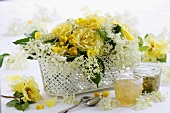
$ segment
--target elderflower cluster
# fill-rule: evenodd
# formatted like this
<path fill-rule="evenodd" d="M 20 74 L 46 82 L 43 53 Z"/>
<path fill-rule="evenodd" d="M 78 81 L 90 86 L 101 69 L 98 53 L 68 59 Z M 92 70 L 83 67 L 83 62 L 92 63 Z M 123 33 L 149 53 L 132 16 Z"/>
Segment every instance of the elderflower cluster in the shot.
<path fill-rule="evenodd" d="M 151 99 L 155 102 L 162 102 L 166 100 L 166 95 L 164 95 L 159 91 L 155 92 L 152 92 L 151 95 Z"/>
<path fill-rule="evenodd" d="M 27 57 L 24 53 L 18 52 L 8 57 L 6 64 L 6 68 L 8 69 L 12 68 L 13 69 L 24 69 L 28 67 L 27 62 Z"/>
<path fill-rule="evenodd" d="M 136 105 L 134 107 L 135 110 L 143 110 L 149 107 L 151 107 L 151 98 L 149 97 L 147 97 L 143 99 L 142 95 L 141 97 L 138 98 L 137 101 Z"/>
<path fill-rule="evenodd" d="M 78 101 L 73 93 L 73 95 L 71 95 L 65 94 L 67 95 L 63 96 L 62 102 L 68 104 L 75 105 L 79 102 Z"/>
<path fill-rule="evenodd" d="M 159 91 L 155 91 L 157 92 L 153 92 L 148 96 L 146 97 L 142 96 L 137 99 L 137 102 L 135 106 L 134 107 L 135 110 L 143 110 L 147 108 L 152 106 L 151 103 L 151 101 L 153 101 L 157 103 L 158 102 L 162 102 L 166 100 L 166 95 L 164 95 Z"/>
<path fill-rule="evenodd" d="M 98 108 L 99 107 L 104 110 L 112 110 L 118 106 L 118 104 L 116 100 L 117 99 L 114 99 L 110 97 L 105 97 L 107 98 L 102 98 L 98 104 Z"/>
<path fill-rule="evenodd" d="M 35 12 L 32 18 L 33 19 L 30 19 L 26 21 L 22 20 L 19 18 L 15 18 L 9 21 L 9 24 L 7 28 L 6 34 L 9 35 L 23 35 L 25 33 L 30 32 L 34 30 L 35 30 L 35 25 L 37 29 L 38 28 L 43 27 L 46 25 L 43 23 L 50 22 L 51 22 L 55 20 L 59 19 L 59 17 L 57 13 L 56 9 L 50 10 L 47 9 L 47 7 L 42 7 L 43 6 L 39 7 L 35 7 L 37 8 L 36 14 Z"/>
<path fill-rule="evenodd" d="M 161 84 L 166 84 L 170 83 L 170 66 L 164 65 L 165 64 L 160 64 L 162 68 L 161 79 Z"/>

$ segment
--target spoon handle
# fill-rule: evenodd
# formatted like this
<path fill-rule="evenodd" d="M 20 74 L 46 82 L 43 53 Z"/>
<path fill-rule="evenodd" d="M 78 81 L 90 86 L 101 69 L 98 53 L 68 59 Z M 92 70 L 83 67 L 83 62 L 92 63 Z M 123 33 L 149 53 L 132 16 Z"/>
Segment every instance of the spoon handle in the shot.
<path fill-rule="evenodd" d="M 68 111 L 78 106 L 79 105 L 81 104 L 79 103 L 71 107 L 66 109 L 59 112 L 57 113 L 68 113 Z"/>

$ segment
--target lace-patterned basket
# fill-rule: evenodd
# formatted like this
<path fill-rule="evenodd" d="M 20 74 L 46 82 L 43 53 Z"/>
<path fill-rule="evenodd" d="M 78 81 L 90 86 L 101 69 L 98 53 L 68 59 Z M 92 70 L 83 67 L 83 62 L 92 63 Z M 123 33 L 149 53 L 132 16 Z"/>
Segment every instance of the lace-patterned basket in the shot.
<path fill-rule="evenodd" d="M 100 84 L 99 82 L 99 86 L 97 89 L 96 84 L 95 84 L 88 78 L 86 77 L 84 80 L 82 73 L 76 70 L 69 70 L 69 69 L 68 65 L 58 65 L 55 63 L 47 63 L 39 62 L 40 66 L 43 83 L 45 92 L 50 95 L 54 95 L 61 96 L 67 94 L 65 93 L 72 94 L 78 94 L 93 91 L 101 89 L 110 88 L 112 87 L 113 89 L 113 74 L 114 73 L 110 72 L 105 73 L 106 76 L 102 76 L 101 79 Z M 53 69 L 56 69 L 56 71 L 54 71 L 52 72 Z M 58 68 L 60 70 L 57 70 Z"/>

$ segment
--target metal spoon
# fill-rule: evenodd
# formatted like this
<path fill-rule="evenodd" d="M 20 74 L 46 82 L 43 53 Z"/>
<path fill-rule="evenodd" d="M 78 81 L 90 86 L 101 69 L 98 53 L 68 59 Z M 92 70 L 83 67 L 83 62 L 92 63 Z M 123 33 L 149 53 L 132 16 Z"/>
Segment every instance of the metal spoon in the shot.
<path fill-rule="evenodd" d="M 81 104 L 84 100 L 85 100 L 93 98 L 89 96 L 84 96 L 80 99 L 79 103 L 71 107 L 66 109 L 59 112 L 57 113 L 66 113 L 70 110 L 76 107 Z"/>
<path fill-rule="evenodd" d="M 86 105 L 89 106 L 94 106 L 103 98 L 100 96 L 98 97 L 94 97 L 96 98 L 91 99 L 88 101 L 87 101 Z"/>
<path fill-rule="evenodd" d="M 98 96 L 100 97 L 90 98 L 85 98 L 87 99 L 83 102 L 88 106 L 94 106 L 100 101 L 102 97 Z M 66 113 L 70 110 L 74 108 L 82 103 L 84 99 L 82 97 L 80 101 L 77 105 L 76 105 L 67 109 L 63 110 L 57 113 Z"/>

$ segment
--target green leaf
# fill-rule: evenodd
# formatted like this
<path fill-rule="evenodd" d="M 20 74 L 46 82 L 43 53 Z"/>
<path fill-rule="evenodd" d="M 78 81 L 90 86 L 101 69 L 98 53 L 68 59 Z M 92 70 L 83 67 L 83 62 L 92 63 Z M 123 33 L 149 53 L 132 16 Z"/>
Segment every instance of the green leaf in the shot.
<path fill-rule="evenodd" d="M 17 100 L 12 100 L 10 101 L 5 105 L 9 107 L 14 107 L 15 105 L 16 104 L 20 102 Z"/>
<path fill-rule="evenodd" d="M 30 56 L 28 56 L 27 59 L 33 60 L 34 58 Z"/>
<path fill-rule="evenodd" d="M 33 37 L 27 37 L 29 38 L 25 38 L 17 40 L 14 42 L 13 43 L 17 45 L 17 44 L 24 45 L 28 42 L 29 42 L 29 40 Z"/>
<path fill-rule="evenodd" d="M 141 46 L 140 48 L 139 46 L 139 51 L 142 52 L 147 50 L 148 48 L 148 46 Z"/>
<path fill-rule="evenodd" d="M 116 34 L 120 32 L 121 32 L 121 26 L 117 25 L 113 28 L 113 29 Z"/>
<path fill-rule="evenodd" d="M 139 36 L 138 35 L 139 43 L 138 41 L 139 47 L 143 46 L 143 39 Z"/>
<path fill-rule="evenodd" d="M 148 34 L 146 34 L 145 37 L 146 38 L 150 35 Z"/>
<path fill-rule="evenodd" d="M 37 31 L 38 30 L 34 30 L 31 34 L 27 35 L 29 37 L 17 40 L 14 42 L 13 43 L 17 45 L 17 44 L 24 45 L 28 42 L 30 41 L 28 40 L 35 38 L 35 34 Z"/>
<path fill-rule="evenodd" d="M 16 103 L 14 107 L 18 110 L 24 111 L 21 104 L 20 103 Z"/>
<path fill-rule="evenodd" d="M 95 73 L 95 78 L 91 78 L 91 79 L 97 86 L 98 89 L 98 84 L 100 83 L 100 79 L 101 79 L 100 73 Z"/>
<path fill-rule="evenodd" d="M 35 38 L 35 33 L 39 31 L 38 30 L 34 30 L 30 35 L 29 37 L 31 37 Z"/>
<path fill-rule="evenodd" d="M 105 74 L 105 69 L 104 62 L 102 61 L 103 60 L 97 57 L 97 60 L 100 67 L 102 73 Z"/>
<path fill-rule="evenodd" d="M 4 57 L 11 55 L 7 53 L 3 53 L 5 54 L 0 55 L 0 68 L 1 68 L 3 63 Z"/>
<path fill-rule="evenodd" d="M 165 57 L 161 59 L 157 59 L 157 61 L 162 62 L 166 62 L 167 58 L 167 55 L 165 55 Z"/>
<path fill-rule="evenodd" d="M 29 106 L 29 104 L 30 103 L 26 102 L 22 104 L 20 103 L 16 103 L 15 106 L 16 109 L 21 111 L 25 111 Z"/>
<path fill-rule="evenodd" d="M 26 103 L 22 104 L 23 111 L 24 111 L 29 107 L 29 103 L 28 102 L 24 102 Z"/>
<path fill-rule="evenodd" d="M 105 32 L 99 29 L 96 30 L 104 40 L 108 40 L 108 37 L 107 37 Z"/>

